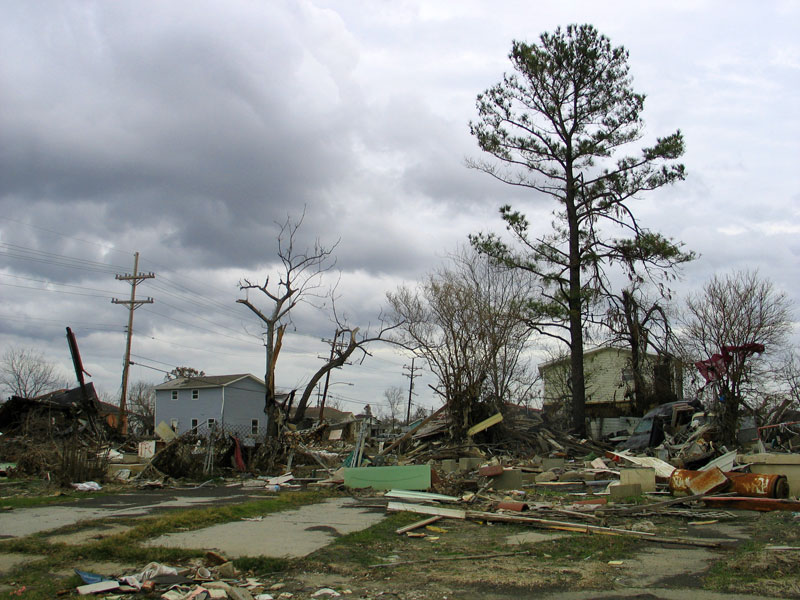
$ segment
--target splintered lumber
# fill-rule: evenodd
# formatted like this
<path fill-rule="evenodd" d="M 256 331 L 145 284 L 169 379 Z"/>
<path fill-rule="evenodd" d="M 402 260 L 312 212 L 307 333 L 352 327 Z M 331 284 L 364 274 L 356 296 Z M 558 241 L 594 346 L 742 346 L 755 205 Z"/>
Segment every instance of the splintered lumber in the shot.
<path fill-rule="evenodd" d="M 301 443 L 297 444 L 299 450 L 303 453 L 307 455 L 312 457 L 323 469 L 329 473 L 333 472 L 332 468 L 324 463 L 319 456 L 318 453 L 305 446 Z"/>
<path fill-rule="evenodd" d="M 673 538 L 661 537 L 649 532 L 641 532 L 615 528 L 534 518 L 525 516 L 509 515 L 471 511 L 467 511 L 466 518 L 470 520 L 476 520 L 490 522 L 504 522 L 520 524 L 529 524 L 541 528 L 585 533 L 636 537 L 643 540 L 658 543 L 695 546 L 700 547 L 717 548 L 723 545 L 718 542 L 713 542 L 688 538 Z"/>
<path fill-rule="evenodd" d="M 412 428 L 388 446 L 376 454 L 377 457 L 388 453 L 396 447 L 411 437 L 415 432 L 441 414 L 445 409 L 447 405 L 445 404 L 418 424 L 418 425 Z"/>
<path fill-rule="evenodd" d="M 470 428 L 467 432 L 467 436 L 470 437 L 498 423 L 502 422 L 503 418 L 502 414 L 498 412 L 494 415 L 478 423 Z"/>
<path fill-rule="evenodd" d="M 596 533 L 612 535 L 631 534 L 640 537 L 651 537 L 655 535 L 648 532 L 633 532 L 629 530 L 613 528 L 577 523 L 558 521 L 533 517 L 474 511 L 467 511 L 466 518 L 470 520 L 477 520 L 489 522 L 500 522 L 535 525 L 541 528 L 576 532 L 583 533 Z"/>
<path fill-rule="evenodd" d="M 413 530 L 421 528 L 434 523 L 442 519 L 444 517 L 441 515 L 437 515 L 421 520 L 397 529 L 396 532 L 397 534 L 401 535 Z"/>
<path fill-rule="evenodd" d="M 466 511 L 458 509 L 446 508 L 435 506 L 414 504 L 399 502 L 388 502 L 387 509 L 388 512 L 410 512 L 420 514 L 434 515 L 449 518 L 461 519 L 462 520 L 466 518 Z"/>

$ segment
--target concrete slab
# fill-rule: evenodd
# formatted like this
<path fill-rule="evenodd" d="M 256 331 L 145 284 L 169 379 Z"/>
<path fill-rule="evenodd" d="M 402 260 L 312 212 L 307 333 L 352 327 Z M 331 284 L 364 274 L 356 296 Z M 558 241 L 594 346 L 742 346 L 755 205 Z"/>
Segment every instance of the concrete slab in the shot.
<path fill-rule="evenodd" d="M 36 533 L 47 531 L 89 520 L 119 517 L 135 517 L 150 514 L 157 509 L 180 508 L 206 504 L 213 505 L 218 499 L 213 496 L 193 497 L 171 498 L 145 505 L 134 503 L 126 505 L 122 508 L 115 508 L 100 506 L 91 508 L 66 505 L 57 505 L 20 509 L 0 512 L 0 539 L 22 537 Z"/>
<path fill-rule="evenodd" d="M 267 515 L 262 521 L 244 521 L 221 524 L 194 531 L 169 534 L 148 541 L 143 545 L 151 547 L 214 549 L 231 558 L 246 556 L 291 557 L 302 557 L 326 545 L 339 536 L 364 529 L 379 522 L 385 517 L 385 513 L 344 506 L 352 501 L 348 498 L 339 498 L 289 511 Z"/>

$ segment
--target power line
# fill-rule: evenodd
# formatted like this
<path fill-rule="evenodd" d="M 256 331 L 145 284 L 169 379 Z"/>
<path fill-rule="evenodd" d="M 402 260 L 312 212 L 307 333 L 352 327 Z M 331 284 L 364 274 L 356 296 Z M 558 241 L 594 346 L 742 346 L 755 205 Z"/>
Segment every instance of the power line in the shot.
<path fill-rule="evenodd" d="M 69 321 L 71 325 L 76 325 L 85 330 L 87 329 L 94 328 L 99 331 L 121 330 L 119 324 L 102 324 L 72 321 L 68 319 L 47 319 L 36 317 L 24 317 L 4 315 L 0 315 L 3 320 L 11 321 L 34 322 L 45 322 L 63 325 L 65 321 Z"/>
<path fill-rule="evenodd" d="M 220 324 L 214 321 L 210 320 L 198 315 L 196 312 L 183 310 L 185 312 L 190 312 L 194 315 L 199 319 L 222 329 L 230 331 L 234 333 L 241 333 L 234 329 Z M 160 303 L 177 310 L 182 310 L 182 309 L 166 302 L 162 300 L 159 300 Z M 258 340 L 262 339 L 259 335 Z"/>
<path fill-rule="evenodd" d="M 20 279 L 53 285 L 91 291 L 95 291 L 113 295 L 117 292 L 112 291 L 71 284 L 59 283 L 44 279 L 40 279 L 7 273 L 0 273 L 0 276 L 5 277 L 11 277 L 16 279 Z"/>
<path fill-rule="evenodd" d="M 197 351 L 206 352 L 221 356 L 241 357 L 241 352 L 237 353 L 229 353 L 221 352 L 217 349 L 201 348 L 186 345 L 173 342 L 152 336 L 145 336 L 138 336 L 143 337 L 165 344 L 181 348 Z"/>
<path fill-rule="evenodd" d="M 153 287 L 168 295 L 187 303 L 192 304 L 198 307 L 226 313 L 237 317 L 241 317 L 243 313 L 233 309 L 232 304 L 230 306 L 198 293 L 188 292 L 175 292 L 168 287 L 162 284 L 153 283 Z"/>
<path fill-rule="evenodd" d="M 0 282 L 0 284 L 7 287 L 11 287 L 23 289 L 28 289 L 40 291 L 51 292 L 70 295 L 75 295 L 79 296 L 88 297 L 107 298 L 109 296 L 98 294 L 93 294 L 77 292 L 72 292 L 64 290 L 58 290 L 32 286 L 27 286 L 15 284 Z"/>
<path fill-rule="evenodd" d="M 122 268 L 115 265 L 71 257 L 59 254 L 42 251 L 17 245 L 0 242 L 0 249 L 5 249 L 0 254 L 14 258 L 55 265 L 62 267 L 79 269 L 88 271 L 108 273 L 113 273 Z"/>
<path fill-rule="evenodd" d="M 253 340 L 247 340 L 242 338 L 238 338 L 215 331 L 180 320 L 147 308 L 142 309 L 148 313 L 156 315 L 186 326 L 213 334 L 228 338 L 243 343 L 253 343 Z"/>
<path fill-rule="evenodd" d="M 61 232 L 49 229 L 28 223 L 24 221 L 6 216 L 0 216 L 0 220 L 4 220 L 14 222 L 30 228 L 42 231 L 67 239 L 99 247 L 106 251 L 110 251 L 128 256 L 132 253 L 119 250 L 117 250 L 107 244 L 102 244 L 66 235 Z"/>

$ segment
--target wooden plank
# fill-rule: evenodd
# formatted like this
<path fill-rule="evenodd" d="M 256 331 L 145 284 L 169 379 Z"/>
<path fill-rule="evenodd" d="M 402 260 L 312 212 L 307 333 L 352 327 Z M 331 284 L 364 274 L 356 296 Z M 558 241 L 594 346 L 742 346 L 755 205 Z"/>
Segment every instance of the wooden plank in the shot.
<path fill-rule="evenodd" d="M 530 524 L 540 528 L 595 534 L 636 537 L 645 541 L 660 543 L 715 548 L 722 546 L 719 542 L 711 542 L 689 538 L 669 538 L 657 536 L 648 532 L 640 532 L 622 529 L 566 522 L 541 519 L 512 515 L 505 515 L 468 511 L 465 518 L 475 520 L 524 524 Z"/>
<path fill-rule="evenodd" d="M 496 424 L 500 423 L 503 419 L 503 415 L 501 413 L 497 413 L 494 415 L 484 420 L 470 428 L 467 432 L 467 436 L 471 437 L 472 436 Z"/>
<path fill-rule="evenodd" d="M 390 466 L 380 467 L 364 467 L 344 468 L 344 485 L 351 488 L 365 488 L 369 487 L 376 490 L 389 490 L 393 489 L 412 490 L 427 490 L 431 485 L 431 470 L 430 465 L 423 465 Z"/>
<path fill-rule="evenodd" d="M 619 534 L 633 534 L 639 537 L 649 537 L 655 535 L 648 532 L 632 532 L 629 530 L 605 527 L 585 524 L 551 520 L 532 517 L 472 511 L 468 511 L 465 517 L 471 520 L 480 520 L 490 522 L 503 522 L 535 525 L 543 528 L 588 533 Z"/>
<path fill-rule="evenodd" d="M 433 493 L 409 490 L 396 490 L 392 489 L 384 494 L 385 497 L 406 499 L 413 500 L 421 500 L 445 502 L 460 502 L 461 498 L 457 497 Z"/>
<path fill-rule="evenodd" d="M 392 512 L 410 512 L 420 514 L 436 515 L 447 518 L 466 519 L 466 511 L 458 509 L 446 508 L 428 505 L 413 504 L 398 502 L 390 502 L 387 506 L 387 511 Z"/>
<path fill-rule="evenodd" d="M 436 522 L 442 519 L 444 517 L 441 515 L 436 515 L 397 529 L 396 533 L 401 535 L 413 530 L 421 528 Z"/>

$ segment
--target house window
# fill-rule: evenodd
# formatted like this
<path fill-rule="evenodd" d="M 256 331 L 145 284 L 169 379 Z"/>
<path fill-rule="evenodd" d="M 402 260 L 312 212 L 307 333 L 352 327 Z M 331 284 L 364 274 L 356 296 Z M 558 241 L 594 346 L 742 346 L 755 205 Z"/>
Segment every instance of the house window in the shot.
<path fill-rule="evenodd" d="M 191 429 L 193 430 L 197 430 L 198 424 L 198 419 L 191 419 Z"/>
<path fill-rule="evenodd" d="M 213 429 L 215 427 L 216 423 L 216 419 L 212 418 L 209 418 L 207 422 L 207 425 L 209 429 Z"/>
<path fill-rule="evenodd" d="M 173 431 L 176 432 L 178 431 L 178 420 L 176 419 L 171 419 L 170 426 Z"/>
<path fill-rule="evenodd" d="M 171 393 L 171 399 L 173 400 L 177 400 L 178 398 L 178 392 L 177 390 L 173 390 Z"/>
<path fill-rule="evenodd" d="M 199 397 L 199 390 L 195 389 L 193 389 L 192 392 L 192 398 L 193 400 L 197 400 Z"/>
<path fill-rule="evenodd" d="M 259 420 L 257 419 L 252 419 L 251 422 L 251 432 L 253 435 L 257 435 L 259 431 Z"/>

